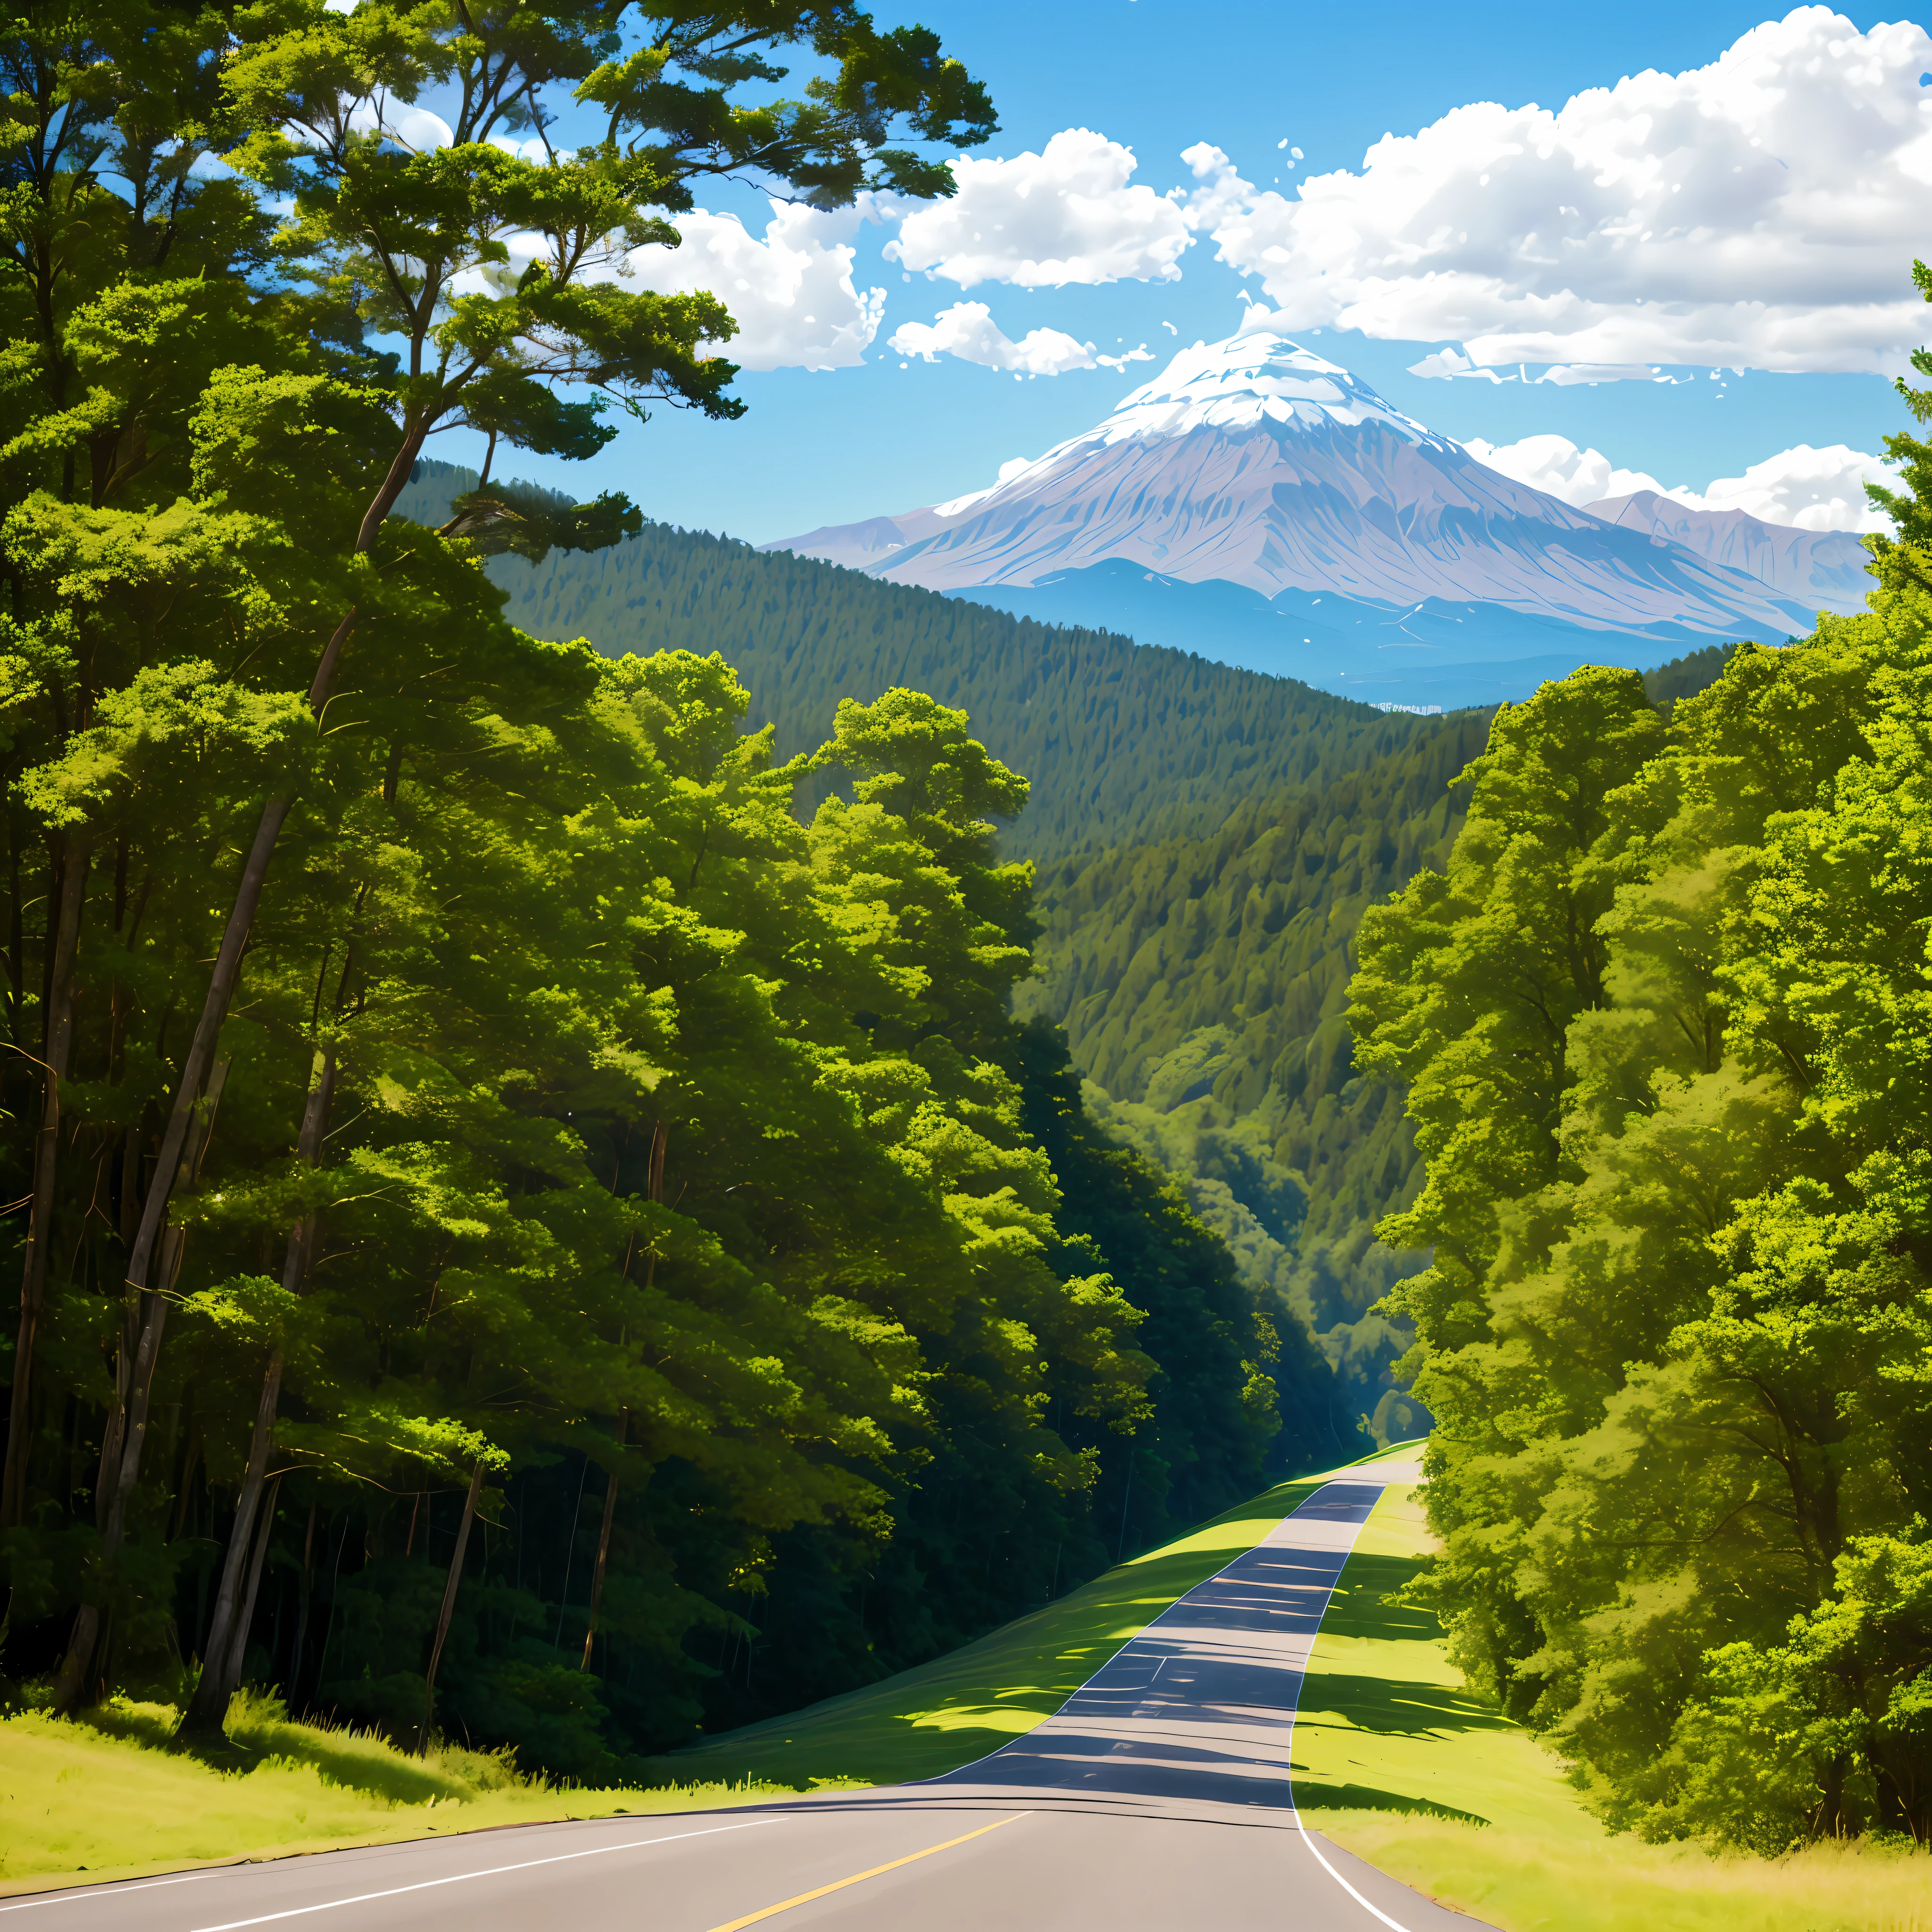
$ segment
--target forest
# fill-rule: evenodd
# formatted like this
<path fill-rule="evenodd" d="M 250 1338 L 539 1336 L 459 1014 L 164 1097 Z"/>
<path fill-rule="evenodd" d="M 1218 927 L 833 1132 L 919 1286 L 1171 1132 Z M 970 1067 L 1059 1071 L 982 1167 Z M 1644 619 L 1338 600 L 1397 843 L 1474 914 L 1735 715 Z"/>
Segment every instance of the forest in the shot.
<path fill-rule="evenodd" d="M 1395 1366 L 1414 1335 L 1375 1305 L 1426 1256 L 1378 1243 L 1376 1222 L 1411 1198 L 1420 1174 L 1398 1082 L 1358 1073 L 1343 1010 L 1360 914 L 1426 866 L 1442 868 L 1460 823 L 1464 794 L 1451 784 L 1484 745 L 1489 713 L 1391 716 L 1298 684 L 1114 638 L 1052 628 L 992 609 L 704 534 L 649 524 L 596 553 L 495 556 L 487 566 L 518 623 L 542 637 L 586 637 L 604 652 L 721 647 L 753 683 L 752 718 L 774 727 L 779 751 L 805 751 L 837 700 L 903 680 L 967 709 L 989 749 L 1029 776 L 1028 811 L 1000 829 L 1001 851 L 1039 865 L 1037 972 L 1016 988 L 1016 1011 L 1064 1028 L 1090 1106 L 1108 1129 L 1180 1180 L 1192 1210 L 1228 1244 L 1250 1290 L 1288 1309 L 1318 1336 L 1347 1411 L 1382 1442 L 1427 1426 Z M 398 513 L 434 523 L 476 481 L 476 472 L 422 462 Z M 1660 704 L 1702 688 L 1721 670 L 1726 650 L 1713 646 L 1643 674 L 1644 688 Z M 838 774 L 826 769 L 802 783 L 801 800 L 830 795 Z M 533 510 L 561 511 L 563 499 L 518 485 Z"/>
<path fill-rule="evenodd" d="M 1887 439 L 1906 489 L 1872 491 L 1894 527 L 1872 550 L 1870 608 L 1779 649 L 1741 646 L 1710 687 L 1660 710 L 1631 673 L 1583 670 L 1501 713 L 1467 775 L 1467 812 L 1444 870 L 1424 870 L 1362 920 L 1348 1013 L 1366 1074 L 1405 1084 L 1421 1163 L 1413 1198 L 1380 1226 L 1384 1241 L 1432 1254 L 1386 1304 L 1418 1338 L 1404 1366 L 1438 1424 L 1426 1459 L 1428 1514 L 1444 1546 L 1426 1586 L 1467 1676 L 1556 1746 L 1603 1817 L 1654 1839 L 1700 1836 L 1762 1852 L 1870 1833 L 1932 1840 L 1932 444 L 1909 432 Z M 1932 420 L 1932 389 L 1898 385 L 1917 421 Z"/>
<path fill-rule="evenodd" d="M 278 1684 L 292 1706 L 419 1740 L 447 1727 L 554 1774 L 608 1780 L 695 1736 L 868 1681 L 953 1646 L 1261 1486 L 1270 1474 L 1366 1446 L 1322 1354 L 1279 1298 L 1254 1292 L 1168 1176 L 1097 1130 L 1058 1034 L 1010 1010 L 1036 939 L 1030 868 L 997 850 L 995 827 L 1025 824 L 1028 781 L 986 748 L 966 712 L 887 675 L 858 693 L 820 690 L 811 734 L 786 746 L 749 720 L 762 666 L 676 644 L 611 656 L 511 622 L 488 560 L 596 554 L 641 529 L 629 506 L 465 490 L 434 526 L 403 514 L 428 435 L 458 423 L 514 448 L 583 455 L 608 439 L 608 398 L 734 414 L 718 304 L 630 291 L 579 272 L 754 145 L 827 190 L 934 185 L 887 124 L 962 141 L 988 118 L 979 88 L 922 33 L 878 35 L 856 10 L 814 9 L 820 51 L 869 79 L 806 105 L 791 128 L 685 128 L 722 56 L 696 22 L 683 83 L 601 67 L 594 29 L 512 46 L 428 10 L 134 7 L 80 8 L 12 40 L 8 383 L 0 391 L 0 740 L 8 812 L 1 1154 L 22 1294 L 10 1351 L 0 1522 L 6 1694 L 60 1711 L 130 1690 L 184 1702 L 183 1735 L 216 1738 L 236 1684 Z M 626 139 L 541 168 L 489 142 L 554 81 L 593 90 Z M 453 146 L 418 154 L 344 114 L 344 88 L 404 98 L 436 76 L 463 102 Z M 512 231 L 550 250 L 527 273 L 490 279 Z M 768 41 L 804 33 L 806 10 L 776 10 Z"/>

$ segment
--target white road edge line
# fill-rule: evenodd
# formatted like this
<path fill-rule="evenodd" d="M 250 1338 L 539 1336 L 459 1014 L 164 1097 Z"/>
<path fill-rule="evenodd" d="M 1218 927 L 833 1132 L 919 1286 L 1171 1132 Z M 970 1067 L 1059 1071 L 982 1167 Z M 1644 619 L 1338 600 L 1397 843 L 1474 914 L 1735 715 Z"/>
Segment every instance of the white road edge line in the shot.
<path fill-rule="evenodd" d="M 258 1925 L 450 1884 L 548 1864 L 756 1826 L 778 1820 L 764 1817 L 734 1824 L 562 1854 L 477 1871 L 467 1872 L 350 1898 L 333 1900 L 208 1928 L 197 1928 L 197 1932 L 239 1932 L 239 1928 Z"/>
<path fill-rule="evenodd" d="M 1391 1932 L 1407 1932 L 1407 1929 L 1374 1905 L 1330 1864 L 1318 1847 L 1301 1820 L 1298 1810 L 1294 1814 L 1296 1827 L 1307 1848 L 1326 1870 L 1346 1892 L 1384 1926 L 1391 1928 Z"/>
<path fill-rule="evenodd" d="M 70 1890 L 56 1897 L 29 1900 L 12 1904 L 0 1905 L 0 1912 L 85 1900 L 97 1900 L 111 1894 L 117 1895 L 164 1886 L 199 1881 L 215 1875 L 212 1872 L 202 1871 L 136 1882 L 95 1886 Z"/>

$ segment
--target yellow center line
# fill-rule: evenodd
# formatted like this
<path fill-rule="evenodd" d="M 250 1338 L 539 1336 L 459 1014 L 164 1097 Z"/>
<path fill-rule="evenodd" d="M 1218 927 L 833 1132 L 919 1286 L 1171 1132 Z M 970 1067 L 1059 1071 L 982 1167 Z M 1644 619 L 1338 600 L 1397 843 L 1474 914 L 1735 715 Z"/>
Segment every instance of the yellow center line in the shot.
<path fill-rule="evenodd" d="M 711 1932 L 742 1932 L 741 1929 L 836 1892 L 980 1837 L 1030 1813 L 1012 1814 L 962 1836 L 937 1844 L 788 1899 L 711 1929 Z"/>

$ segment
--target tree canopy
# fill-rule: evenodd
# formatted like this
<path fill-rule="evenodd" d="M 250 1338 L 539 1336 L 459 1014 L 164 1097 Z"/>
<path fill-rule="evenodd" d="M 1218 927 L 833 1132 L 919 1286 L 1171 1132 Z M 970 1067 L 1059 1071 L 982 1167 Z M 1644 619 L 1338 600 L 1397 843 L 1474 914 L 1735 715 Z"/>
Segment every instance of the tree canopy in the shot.
<path fill-rule="evenodd" d="M 658 402 L 733 416 L 724 306 L 628 290 L 610 272 L 640 241 L 671 241 L 695 180 L 730 172 L 833 204 L 868 186 L 945 192 L 928 149 L 991 131 L 984 94 L 923 28 L 880 28 L 849 4 L 636 10 L 620 4 L 183 4 L 35 13 L 9 30 L 0 437 L 0 750 L 5 798 L 0 1150 L 22 1282 L 0 1498 L 8 1676 L 48 1676 L 62 1705 L 138 1686 L 186 1699 L 188 1730 L 214 1731 L 244 1677 L 408 1738 L 449 1722 L 561 1773 L 600 1777 L 718 1724 L 847 1688 L 974 1636 L 1326 1444 L 1325 1365 L 1238 1282 L 1227 1252 L 1147 1163 L 1096 1136 L 1052 1036 L 1012 1019 L 1010 990 L 1032 968 L 1031 872 L 994 849 L 1028 788 L 952 706 L 891 677 L 824 706 L 812 740 L 778 750 L 732 663 L 708 646 L 608 654 L 511 623 L 488 560 L 608 548 L 640 524 L 620 497 L 578 504 L 476 476 L 434 525 L 394 514 L 430 435 L 460 423 L 509 448 L 578 457 Z M 553 138 L 566 96 L 602 132 L 565 150 Z"/>
<path fill-rule="evenodd" d="M 1873 539 L 1871 608 L 1780 649 L 1740 646 L 1712 686 L 1661 712 L 1630 673 L 1584 670 L 1497 716 L 1446 873 L 1425 872 L 1364 920 L 1349 1016 L 1366 1069 L 1406 1081 L 1424 1183 L 1382 1235 L 1433 1255 L 1386 1304 L 1416 1331 L 1416 1391 L 1440 1421 L 1428 1454 L 1430 1514 L 1446 1546 L 1430 1585 L 1465 1670 L 1552 1740 L 1606 1817 L 1657 1838 L 1695 1834 L 1772 1851 L 1803 1838 L 1880 1829 L 1932 1838 L 1928 1427 L 1932 1292 L 1926 981 L 1932 890 L 1927 694 L 1932 690 L 1932 554 L 1925 541 L 1932 450 L 1910 434 L 1890 440 L 1911 494 L 1880 492 L 1897 534 Z M 1905 388 L 1916 416 L 1932 416 L 1932 392 Z"/>

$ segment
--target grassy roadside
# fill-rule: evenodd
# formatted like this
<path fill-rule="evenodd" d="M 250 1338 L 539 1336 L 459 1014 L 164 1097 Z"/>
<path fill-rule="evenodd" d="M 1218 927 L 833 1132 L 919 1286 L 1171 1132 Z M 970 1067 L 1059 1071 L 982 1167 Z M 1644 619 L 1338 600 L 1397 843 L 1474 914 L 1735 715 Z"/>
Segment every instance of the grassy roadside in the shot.
<path fill-rule="evenodd" d="M 550 1820 L 670 1812 L 747 1801 L 820 1784 L 889 1782 L 932 1775 L 982 1756 L 1033 1726 L 1176 1598 L 1247 1549 L 1324 1480 L 1320 1474 L 1285 1484 L 948 1657 L 772 1723 L 728 1734 L 658 1762 L 662 1783 L 646 1790 L 577 1790 L 518 1775 L 496 1758 L 446 1748 L 427 1760 L 407 1756 L 375 1737 L 288 1722 L 272 1701 L 239 1699 L 229 1722 L 236 1762 L 219 1768 L 164 1748 L 176 1714 L 166 1707 L 119 1702 L 73 1723 L 28 1714 L 0 1720 L 0 1897 L 72 1881 L 103 1882 L 183 1868 Z"/>
<path fill-rule="evenodd" d="M 933 1662 L 770 1722 L 727 1733 L 657 1761 L 668 1777 L 800 1784 L 823 1779 L 881 1784 L 937 1776 L 994 1751 L 1048 1717 L 1118 1648 L 1188 1591 L 1244 1553 L 1337 1470 L 1283 1483 L 1166 1545 L 1146 1552 L 982 1639 Z M 1414 1445 L 1384 1454 L 1416 1454 Z"/>
<path fill-rule="evenodd" d="M 1693 1847 L 1650 1846 L 1608 1834 L 1582 1807 L 1552 1757 L 1483 1699 L 1471 1695 L 1448 1661 L 1433 1616 L 1384 1604 L 1414 1574 L 1428 1544 L 1420 1507 L 1406 1492 L 1390 1490 L 1373 1514 L 1344 1570 L 1310 1661 L 1294 1738 L 1296 1797 L 1308 1822 L 1363 1858 L 1444 1904 L 1510 1932 L 1932 1932 L 1932 1857 L 1854 1846 L 1824 1846 L 1778 1861 L 1708 1855 Z"/>
<path fill-rule="evenodd" d="M 418 1760 L 365 1734 L 286 1723 L 273 1704 L 245 1704 L 230 1721 L 238 1768 L 221 1768 L 163 1748 L 177 1714 L 167 1706 L 116 1702 L 79 1722 L 26 1713 L 0 1722 L 0 1896 L 42 1890 L 52 1885 L 133 1878 L 202 1864 L 244 1862 L 560 1819 L 676 1811 L 752 1800 L 771 1793 L 738 1785 L 584 1792 L 517 1775 L 497 1759 L 450 1748 Z"/>

